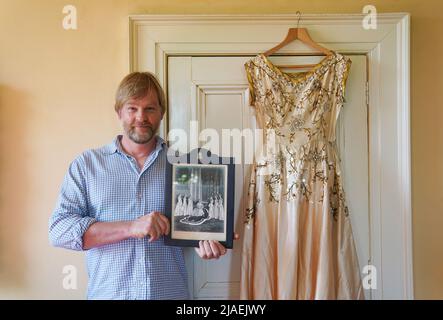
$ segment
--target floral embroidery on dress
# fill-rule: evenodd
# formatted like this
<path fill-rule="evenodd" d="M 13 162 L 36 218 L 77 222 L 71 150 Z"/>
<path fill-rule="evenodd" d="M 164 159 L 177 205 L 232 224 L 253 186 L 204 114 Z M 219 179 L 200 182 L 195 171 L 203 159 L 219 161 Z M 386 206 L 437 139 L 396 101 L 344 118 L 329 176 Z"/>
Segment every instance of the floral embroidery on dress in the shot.
<path fill-rule="evenodd" d="M 348 215 L 342 181 L 336 172 L 340 170 L 335 141 L 335 127 L 338 114 L 344 102 L 345 85 L 351 63 L 350 59 L 333 51 L 333 54 L 326 57 L 310 71 L 293 75 L 285 73 L 273 65 L 267 57 L 259 55 L 247 62 L 245 66 L 250 86 L 251 102 L 263 116 L 262 129 L 272 130 L 275 135 L 277 151 L 254 171 L 261 170 L 260 166 L 266 166 L 267 173 L 259 179 L 265 188 L 267 201 L 271 203 L 300 199 L 311 200 L 314 196 L 317 202 L 322 203 L 327 193 L 331 213 L 335 220 L 341 211 L 346 216 Z M 255 191 L 258 176 L 250 179 L 253 191 L 250 192 L 250 204 L 246 210 L 246 221 L 251 222 L 255 217 L 254 213 L 263 195 Z M 316 191 L 320 185 L 321 195 Z"/>

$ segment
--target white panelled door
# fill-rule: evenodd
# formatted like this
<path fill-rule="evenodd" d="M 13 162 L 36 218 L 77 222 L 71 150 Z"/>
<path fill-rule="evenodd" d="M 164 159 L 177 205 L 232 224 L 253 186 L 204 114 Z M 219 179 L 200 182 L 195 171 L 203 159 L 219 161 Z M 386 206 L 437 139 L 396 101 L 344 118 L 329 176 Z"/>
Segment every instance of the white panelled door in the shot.
<path fill-rule="evenodd" d="M 222 136 L 221 130 L 237 128 L 241 130 L 248 128 L 255 128 L 254 109 L 249 106 L 248 84 L 243 64 L 252 57 L 214 56 L 208 57 L 170 56 L 168 60 L 168 79 L 169 129 L 181 128 L 189 133 L 191 120 L 198 121 L 199 130 L 212 127 Z M 366 97 L 366 57 L 359 55 L 349 55 L 353 62 L 347 84 L 346 101 L 338 126 L 337 136 L 345 182 L 345 188 L 352 221 L 361 272 L 371 262 L 370 239 L 368 145 L 368 125 Z M 225 256 L 217 260 L 205 261 L 199 258 L 192 249 L 186 249 L 186 261 L 188 269 L 190 290 L 191 297 L 195 299 L 239 299 L 239 292 L 242 239 L 234 242 L 234 249 Z M 236 165 L 235 231 L 241 235 L 243 231 L 243 214 L 246 197 L 245 187 L 249 178 L 249 164 Z M 270 59 L 277 64 L 294 64 L 315 63 L 320 61 L 321 57 L 306 56 L 302 57 L 278 56 Z M 180 147 L 182 151 L 188 151 L 187 146 L 183 143 Z M 371 295 L 367 290 L 365 298 L 370 299 Z M 204 146 L 206 141 L 202 141 L 199 146 Z M 222 156 L 232 155 L 221 152 Z M 362 273 L 362 278 L 366 275 Z"/>

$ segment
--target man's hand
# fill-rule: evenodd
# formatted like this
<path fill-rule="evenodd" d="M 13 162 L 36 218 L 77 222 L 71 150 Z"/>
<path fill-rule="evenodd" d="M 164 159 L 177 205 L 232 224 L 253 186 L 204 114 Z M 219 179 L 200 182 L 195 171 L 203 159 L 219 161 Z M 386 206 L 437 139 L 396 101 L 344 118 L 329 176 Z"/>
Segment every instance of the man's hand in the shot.
<path fill-rule="evenodd" d="M 150 235 L 149 243 L 150 242 L 157 240 L 160 236 L 169 234 L 170 228 L 170 224 L 168 218 L 159 212 L 155 211 L 145 215 L 133 221 L 130 226 L 130 233 L 131 237 L 136 238 L 142 238 Z"/>
<path fill-rule="evenodd" d="M 200 241 L 199 242 L 199 248 L 195 248 L 195 250 L 200 257 L 200 258 L 205 259 L 217 259 L 221 256 L 225 255 L 227 251 L 227 249 L 217 241 L 211 240 L 202 240 Z M 234 240 L 238 240 L 239 236 L 236 232 L 234 235 Z"/>

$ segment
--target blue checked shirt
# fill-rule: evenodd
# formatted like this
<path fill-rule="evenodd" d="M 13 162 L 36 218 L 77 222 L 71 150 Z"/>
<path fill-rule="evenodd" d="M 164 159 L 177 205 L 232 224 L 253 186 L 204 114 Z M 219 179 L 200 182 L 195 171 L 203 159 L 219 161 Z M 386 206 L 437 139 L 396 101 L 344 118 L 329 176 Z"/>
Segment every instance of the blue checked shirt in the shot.
<path fill-rule="evenodd" d="M 72 162 L 64 179 L 58 201 L 49 222 L 49 241 L 55 246 L 79 251 L 83 250 L 83 235 L 90 225 L 97 221 L 105 222 L 134 220 L 143 215 L 155 211 L 164 212 L 165 173 L 167 148 L 164 140 L 157 136 L 156 148 L 146 159 L 143 169 L 139 169 L 135 159 L 121 150 L 120 135 L 112 143 L 101 148 L 86 151 Z M 187 276 L 182 248 L 166 246 L 162 238 L 149 243 L 146 238 L 140 239 L 131 238 L 120 242 L 86 250 L 86 257 L 88 276 L 88 299 L 188 299 Z"/>

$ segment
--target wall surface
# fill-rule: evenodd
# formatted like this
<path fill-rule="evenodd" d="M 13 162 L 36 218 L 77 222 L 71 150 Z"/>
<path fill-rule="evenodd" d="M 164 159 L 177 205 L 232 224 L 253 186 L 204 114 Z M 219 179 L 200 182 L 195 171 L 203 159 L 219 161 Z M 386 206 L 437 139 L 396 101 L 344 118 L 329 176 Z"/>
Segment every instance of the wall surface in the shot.
<path fill-rule="evenodd" d="M 81 299 L 85 298 L 86 278 L 83 253 L 49 247 L 47 232 L 48 219 L 54 207 L 61 182 L 70 161 L 85 149 L 97 147 L 109 142 L 121 130 L 113 110 L 114 92 L 120 80 L 129 71 L 128 38 L 128 14 L 274 14 L 295 13 L 298 9 L 304 13 L 361 13 L 364 5 L 374 4 L 379 12 L 409 12 L 411 16 L 411 89 L 413 232 L 415 298 L 421 299 L 443 299 L 443 196 L 443 125 L 443 60 L 438 56 L 443 50 L 441 35 L 443 28 L 443 2 L 439 0 L 374 0 L 370 2 L 358 0 L 280 0 L 268 1 L 246 0 L 205 1 L 201 0 L 135 1 L 76 0 L 72 1 L 46 0 L 33 1 L 17 0 L 0 0 L 0 278 L 0 298 L 49 299 Z M 63 7 L 68 4 L 76 5 L 78 15 L 78 30 L 65 31 L 62 27 Z M 64 265 L 77 266 L 79 285 L 77 290 L 64 290 L 62 286 Z"/>

